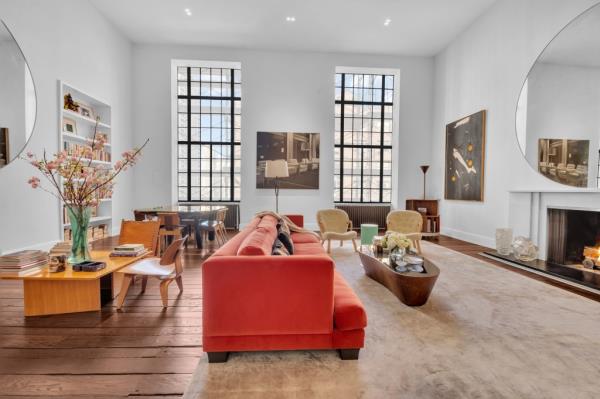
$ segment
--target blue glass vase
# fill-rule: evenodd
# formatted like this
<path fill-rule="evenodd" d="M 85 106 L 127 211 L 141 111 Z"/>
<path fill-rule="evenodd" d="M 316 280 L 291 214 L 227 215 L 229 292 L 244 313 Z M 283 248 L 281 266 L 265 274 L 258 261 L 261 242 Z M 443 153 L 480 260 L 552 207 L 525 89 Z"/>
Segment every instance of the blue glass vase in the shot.
<path fill-rule="evenodd" d="M 68 261 L 72 264 L 80 263 L 86 261 L 91 260 L 88 243 L 88 230 L 91 213 L 91 208 L 86 207 L 68 206 L 67 211 L 70 222 L 72 243 L 71 252 Z"/>

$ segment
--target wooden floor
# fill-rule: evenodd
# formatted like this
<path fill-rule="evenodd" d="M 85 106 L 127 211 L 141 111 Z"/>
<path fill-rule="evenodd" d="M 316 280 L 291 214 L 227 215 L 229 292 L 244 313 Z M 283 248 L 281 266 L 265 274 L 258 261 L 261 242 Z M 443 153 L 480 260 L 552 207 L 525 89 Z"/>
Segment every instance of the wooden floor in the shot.
<path fill-rule="evenodd" d="M 169 308 L 163 312 L 156 282 L 150 280 L 145 295 L 139 295 L 139 282 L 130 291 L 123 312 L 117 312 L 112 305 L 105 306 L 102 311 L 78 314 L 28 318 L 23 317 L 22 282 L 0 281 L 0 398 L 16 396 L 27 397 L 58 397 L 62 398 L 83 397 L 109 398 L 124 397 L 142 398 L 147 397 L 174 398 L 182 395 L 203 352 L 201 346 L 201 263 L 210 251 L 201 252 L 191 247 L 184 254 L 184 293 L 179 297 L 176 284 L 170 286 Z M 511 270 L 556 285 L 560 283 L 492 261 L 479 255 L 485 248 L 447 237 L 440 237 L 438 244 Z M 104 242 L 101 247 L 110 247 L 112 242 Z M 566 286 L 571 292 L 575 289 Z"/>
<path fill-rule="evenodd" d="M 139 295 L 140 283 L 131 287 L 123 312 L 117 312 L 113 305 L 107 305 L 99 312 L 24 318 L 22 281 L 0 281 L 0 397 L 29 396 L 70 398 L 77 396 L 108 398 L 133 396 L 137 398 L 152 397 L 169 398 L 182 396 L 203 352 L 201 346 L 201 263 L 208 251 L 202 252 L 190 247 L 184 254 L 184 292 L 181 296 L 175 283 L 169 287 L 169 308 L 163 312 L 156 279 L 150 279 L 145 295 Z M 111 248 L 112 241 L 97 244 L 96 248 Z"/>

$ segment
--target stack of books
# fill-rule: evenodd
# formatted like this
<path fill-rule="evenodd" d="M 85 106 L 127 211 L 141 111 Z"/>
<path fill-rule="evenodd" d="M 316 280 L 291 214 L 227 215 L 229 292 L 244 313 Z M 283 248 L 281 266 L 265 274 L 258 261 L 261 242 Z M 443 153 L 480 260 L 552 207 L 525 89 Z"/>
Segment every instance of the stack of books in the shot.
<path fill-rule="evenodd" d="M 37 273 L 44 266 L 48 263 L 48 255 L 45 251 L 31 250 L 25 250 L 14 253 L 0 256 L 0 274 L 3 276 L 22 276 Z"/>
<path fill-rule="evenodd" d="M 64 255 L 65 256 L 69 256 L 71 251 L 72 244 L 68 241 L 64 241 L 64 242 L 57 243 L 50 251 L 49 255 L 51 257 Z"/>
<path fill-rule="evenodd" d="M 143 244 L 124 244 L 115 247 L 109 256 L 118 257 L 135 257 L 143 255 L 147 253 L 147 251 Z"/>

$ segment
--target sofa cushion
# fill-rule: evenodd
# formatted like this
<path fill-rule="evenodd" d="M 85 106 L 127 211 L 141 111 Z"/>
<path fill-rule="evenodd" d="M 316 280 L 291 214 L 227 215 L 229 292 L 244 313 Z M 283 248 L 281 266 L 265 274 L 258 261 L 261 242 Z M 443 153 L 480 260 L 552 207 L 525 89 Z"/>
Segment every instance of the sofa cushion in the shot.
<path fill-rule="evenodd" d="M 295 251 L 293 255 L 319 255 L 326 254 L 325 250 L 320 243 L 299 243 L 294 246 Z"/>
<path fill-rule="evenodd" d="M 295 232 L 291 233 L 291 238 L 294 243 L 318 243 L 320 242 L 319 238 L 315 235 L 310 233 L 306 233 Z"/>
<path fill-rule="evenodd" d="M 240 246 L 244 239 L 254 231 L 260 220 L 259 218 L 255 218 L 247 224 L 242 230 L 229 240 L 211 256 L 233 256 L 237 255 L 238 250 Z"/>
<path fill-rule="evenodd" d="M 278 221 L 274 216 L 270 215 L 264 215 L 260 220 L 257 226 L 258 227 L 266 227 L 268 228 L 272 226 L 276 228 Z"/>
<path fill-rule="evenodd" d="M 248 255 L 252 256 L 271 255 L 273 244 L 276 238 L 276 231 L 275 226 L 271 226 L 271 228 L 263 227 L 258 227 L 247 236 L 242 242 L 237 252 L 237 255 Z"/>
<path fill-rule="evenodd" d="M 334 323 L 335 329 L 344 331 L 349 330 L 353 330 L 365 328 L 367 324 L 367 317 L 363 305 L 360 300 L 341 275 L 336 270 L 334 273 Z"/>

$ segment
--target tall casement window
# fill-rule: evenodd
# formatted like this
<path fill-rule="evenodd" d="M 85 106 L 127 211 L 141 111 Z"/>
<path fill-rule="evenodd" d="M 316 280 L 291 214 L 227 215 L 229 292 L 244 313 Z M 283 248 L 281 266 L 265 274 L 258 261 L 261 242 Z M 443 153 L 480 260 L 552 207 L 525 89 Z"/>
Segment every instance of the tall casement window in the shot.
<path fill-rule="evenodd" d="M 334 161 L 334 201 L 342 203 L 390 203 L 392 194 L 392 157 L 394 101 L 394 92 L 396 83 L 395 74 L 351 73 L 337 71 L 335 79 L 335 138 Z"/>
<path fill-rule="evenodd" d="M 179 202 L 231 202 L 240 201 L 241 137 L 241 70 L 239 65 L 195 62 L 174 62 L 176 73 L 176 105 L 177 157 L 176 162 L 177 198 Z"/>

